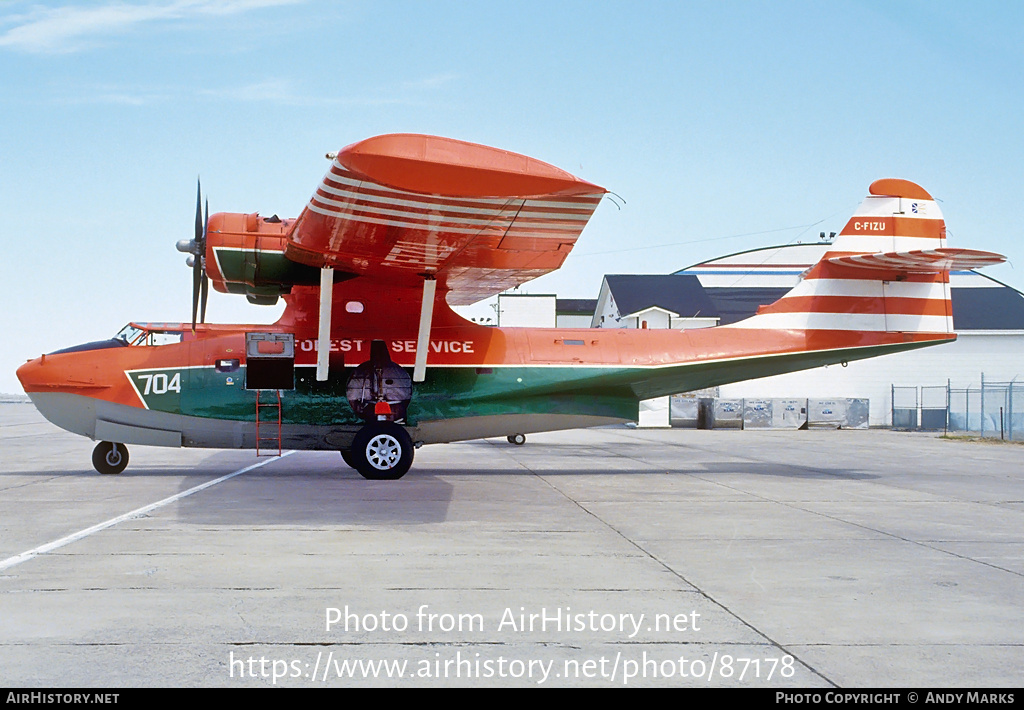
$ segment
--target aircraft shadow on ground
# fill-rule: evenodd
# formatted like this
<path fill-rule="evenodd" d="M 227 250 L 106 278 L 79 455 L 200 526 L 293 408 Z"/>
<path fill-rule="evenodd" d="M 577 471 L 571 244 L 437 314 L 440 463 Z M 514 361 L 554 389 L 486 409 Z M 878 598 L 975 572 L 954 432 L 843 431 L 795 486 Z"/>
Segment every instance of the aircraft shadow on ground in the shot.
<path fill-rule="evenodd" d="M 631 468 L 590 470 L 582 459 L 579 466 L 544 469 L 531 469 L 505 465 L 484 465 L 470 469 L 450 470 L 425 462 L 398 481 L 368 481 L 339 460 L 318 456 L 297 467 L 292 460 L 282 458 L 280 467 L 272 465 L 250 471 L 169 504 L 145 515 L 155 517 L 171 514 L 181 522 L 211 526 L 310 525 L 358 526 L 363 525 L 412 525 L 446 522 L 454 493 L 453 479 L 476 477 L 483 486 L 489 476 L 598 477 L 621 476 L 625 477 L 676 476 L 702 478 L 740 476 L 820 480 L 873 480 L 879 476 L 837 467 L 814 468 L 772 463 L 744 462 L 692 462 L 668 468 L 658 467 L 655 461 Z M 178 477 L 178 493 L 239 469 L 238 452 L 218 452 L 186 466 L 137 465 L 116 476 L 103 476 L 90 469 L 21 471 L 12 475 L 50 477 L 61 475 L 94 479 L 97 488 L 109 489 L 136 479 Z M 516 505 L 514 501 L 495 500 L 495 505 Z M 162 497 L 154 494 L 147 503 L 157 502 Z M 112 515 L 123 514 L 128 510 L 117 510 Z"/>
<path fill-rule="evenodd" d="M 411 525 L 446 521 L 453 494 L 453 485 L 427 472 L 415 471 L 399 481 L 367 481 L 342 461 L 339 455 L 325 452 L 323 456 L 303 458 L 301 467 L 296 465 L 297 459 L 290 457 L 243 474 L 176 502 L 176 516 L 189 524 L 220 525 Z M 238 462 L 236 452 L 218 452 L 204 459 L 201 465 L 221 467 L 220 460 Z M 179 488 L 186 490 L 199 483 L 186 479 Z"/>

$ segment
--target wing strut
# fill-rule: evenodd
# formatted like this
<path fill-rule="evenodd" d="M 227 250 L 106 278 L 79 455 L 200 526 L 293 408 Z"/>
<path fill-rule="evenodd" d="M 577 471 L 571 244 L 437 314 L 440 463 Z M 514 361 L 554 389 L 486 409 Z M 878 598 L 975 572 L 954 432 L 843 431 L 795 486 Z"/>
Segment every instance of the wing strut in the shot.
<path fill-rule="evenodd" d="M 329 369 L 331 313 L 333 292 L 333 268 L 326 267 L 321 270 L 319 312 L 319 322 L 317 352 L 317 361 L 316 380 L 322 382 L 328 379 Z"/>
<path fill-rule="evenodd" d="M 432 314 L 436 289 L 436 282 L 433 277 L 427 276 L 424 281 L 423 288 L 423 296 L 422 300 L 413 377 L 413 382 L 421 382 L 425 380 L 425 374 L 426 362 L 430 344 L 430 336 L 432 320 Z"/>

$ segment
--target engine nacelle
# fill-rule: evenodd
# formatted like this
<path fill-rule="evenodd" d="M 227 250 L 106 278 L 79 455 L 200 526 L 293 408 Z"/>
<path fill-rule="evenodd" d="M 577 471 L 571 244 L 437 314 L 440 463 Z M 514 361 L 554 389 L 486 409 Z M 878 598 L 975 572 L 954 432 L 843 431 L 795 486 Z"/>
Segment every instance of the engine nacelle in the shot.
<path fill-rule="evenodd" d="M 250 302 L 260 305 L 273 305 L 281 295 L 289 293 L 294 285 L 319 285 L 319 269 L 288 260 L 284 255 L 287 237 L 296 220 L 282 220 L 275 216 L 262 218 L 259 214 L 219 213 L 210 216 L 207 228 L 206 270 L 214 288 L 220 292 L 245 295 Z"/>

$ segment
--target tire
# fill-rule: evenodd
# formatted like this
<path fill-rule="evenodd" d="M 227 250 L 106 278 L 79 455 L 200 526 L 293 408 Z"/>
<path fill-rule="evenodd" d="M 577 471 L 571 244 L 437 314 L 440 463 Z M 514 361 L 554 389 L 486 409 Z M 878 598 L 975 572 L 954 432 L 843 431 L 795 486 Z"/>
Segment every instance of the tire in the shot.
<path fill-rule="evenodd" d="M 341 456 L 346 464 L 353 469 L 357 469 L 355 458 L 350 450 L 341 450 L 340 452 Z"/>
<path fill-rule="evenodd" d="M 128 448 L 123 444 L 116 444 L 102 440 L 94 449 L 92 456 L 92 462 L 94 467 L 99 473 L 107 475 L 120 474 L 127 466 L 129 459 Z"/>
<path fill-rule="evenodd" d="M 411 438 L 403 427 L 393 422 L 370 422 L 356 434 L 350 453 L 357 471 L 367 480 L 396 480 L 404 476 L 411 466 L 413 460 L 414 448 Z"/>
<path fill-rule="evenodd" d="M 511 444 L 521 446 L 525 444 L 526 440 L 526 436 L 521 433 L 515 433 L 517 434 L 507 435 L 507 441 Z"/>

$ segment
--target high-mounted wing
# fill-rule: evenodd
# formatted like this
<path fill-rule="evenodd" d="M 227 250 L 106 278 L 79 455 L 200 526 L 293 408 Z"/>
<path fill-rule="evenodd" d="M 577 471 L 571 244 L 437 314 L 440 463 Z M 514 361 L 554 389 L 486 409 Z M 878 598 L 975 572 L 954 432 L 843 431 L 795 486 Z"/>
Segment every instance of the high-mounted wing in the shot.
<path fill-rule="evenodd" d="M 499 149 L 440 137 L 393 133 L 352 144 L 340 151 L 291 233 L 284 253 L 289 260 L 315 267 L 329 267 L 352 274 L 382 278 L 394 284 L 420 284 L 425 276 L 434 277 L 452 305 L 470 304 L 559 268 L 607 190 L 541 161 Z"/>

